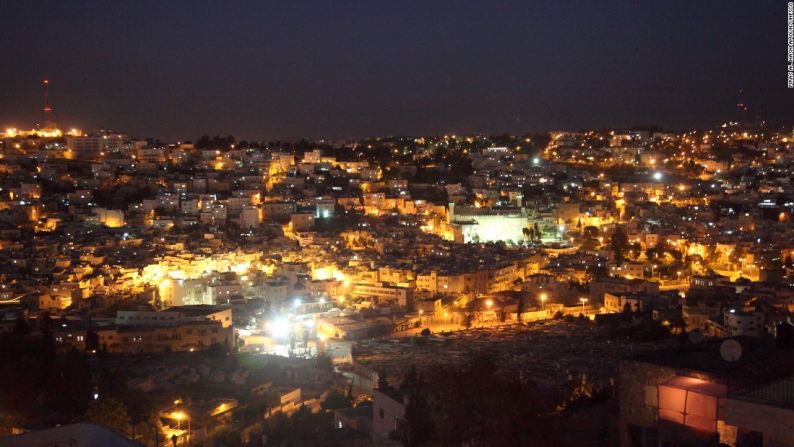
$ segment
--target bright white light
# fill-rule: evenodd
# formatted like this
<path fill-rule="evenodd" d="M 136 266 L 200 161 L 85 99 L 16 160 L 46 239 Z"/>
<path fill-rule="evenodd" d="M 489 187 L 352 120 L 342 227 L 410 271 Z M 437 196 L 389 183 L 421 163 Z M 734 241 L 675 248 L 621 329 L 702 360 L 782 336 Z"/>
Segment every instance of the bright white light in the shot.
<path fill-rule="evenodd" d="M 319 301 L 320 304 L 324 304 L 326 303 L 326 299 L 324 298 L 320 298 Z"/>
<path fill-rule="evenodd" d="M 296 308 L 299 307 L 302 303 L 302 302 L 300 298 L 295 298 L 293 302 L 293 306 Z"/>
<path fill-rule="evenodd" d="M 281 338 L 285 338 L 289 335 L 290 331 L 290 324 L 287 319 L 282 317 L 283 318 L 278 318 L 272 321 L 269 326 L 270 330 L 270 334 L 274 337 Z"/>
<path fill-rule="evenodd" d="M 658 172 L 654 172 L 653 176 L 654 180 L 660 181 L 663 177 L 663 175 L 662 173 L 657 171 Z"/>

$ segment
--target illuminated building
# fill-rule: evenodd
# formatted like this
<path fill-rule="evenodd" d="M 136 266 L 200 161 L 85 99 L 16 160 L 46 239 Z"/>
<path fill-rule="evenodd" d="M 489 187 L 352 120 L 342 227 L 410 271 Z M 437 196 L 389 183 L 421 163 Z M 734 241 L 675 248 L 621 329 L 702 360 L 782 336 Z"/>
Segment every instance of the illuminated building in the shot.
<path fill-rule="evenodd" d="M 517 243 L 525 239 L 524 231 L 528 224 L 528 217 L 524 209 L 512 208 L 502 209 L 494 208 L 459 207 L 454 204 L 449 204 L 449 222 L 454 226 L 460 228 L 463 243 L 480 242 L 511 241 Z"/>
<path fill-rule="evenodd" d="M 329 218 L 334 216 L 336 203 L 335 199 L 332 197 L 320 197 L 316 199 L 316 206 L 315 217 L 319 219 Z"/>
<path fill-rule="evenodd" d="M 109 228 L 117 228 L 125 226 L 124 212 L 120 210 L 110 210 L 103 208 L 95 208 L 94 211 L 99 220 L 99 222 Z"/>
<path fill-rule="evenodd" d="M 73 137 L 82 135 L 82 132 L 78 129 L 70 129 L 65 132 L 58 128 L 46 128 L 25 130 L 14 128 L 6 128 L 2 135 L 2 138 L 10 139 L 17 138 L 28 138 L 32 137 L 46 139 L 51 139 L 60 138 L 64 136 Z"/>
<path fill-rule="evenodd" d="M 68 135 L 66 138 L 66 147 L 75 154 L 75 158 L 84 160 L 100 158 L 107 153 L 118 149 L 124 144 L 125 136 L 117 134 L 106 134 L 93 136 L 75 135 Z"/>
<path fill-rule="evenodd" d="M 413 305 L 413 288 L 401 287 L 393 285 L 379 284 L 374 285 L 364 284 L 355 284 L 352 292 L 355 296 L 367 298 L 373 298 L 377 304 L 393 304 L 408 310 L 412 309 Z"/>

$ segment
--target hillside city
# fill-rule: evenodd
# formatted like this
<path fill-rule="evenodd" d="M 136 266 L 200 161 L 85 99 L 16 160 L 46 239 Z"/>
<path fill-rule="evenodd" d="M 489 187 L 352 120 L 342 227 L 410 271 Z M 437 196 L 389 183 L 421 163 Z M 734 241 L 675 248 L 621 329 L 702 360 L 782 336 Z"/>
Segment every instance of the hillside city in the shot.
<path fill-rule="evenodd" d="M 793 129 L 771 129 L 763 123 L 725 122 L 708 129 L 672 131 L 652 127 L 504 135 L 450 135 L 307 141 L 239 141 L 231 136 L 201 136 L 192 141 L 163 142 L 105 129 L 90 133 L 48 125 L 30 130 L 5 129 L 0 140 L 0 361 L 0 446 L 21 446 L 88 433 L 102 445 L 190 446 L 591 445 L 792 445 L 794 429 L 775 422 L 794 417 L 794 242 Z"/>

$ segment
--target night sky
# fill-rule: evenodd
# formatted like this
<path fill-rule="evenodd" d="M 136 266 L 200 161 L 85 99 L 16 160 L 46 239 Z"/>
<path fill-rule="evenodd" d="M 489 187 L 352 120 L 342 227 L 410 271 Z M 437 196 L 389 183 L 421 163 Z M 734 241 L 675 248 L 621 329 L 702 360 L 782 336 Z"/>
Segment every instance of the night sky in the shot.
<path fill-rule="evenodd" d="M 786 1 L 778 1 L 479 1 L 279 1 L 21 1 L 2 1 L 0 21 L 0 126 L 31 127 L 42 120 L 41 79 L 50 78 L 55 121 L 63 126 L 94 130 L 100 126 L 163 139 L 194 139 L 201 134 L 230 134 L 247 139 L 333 138 L 382 135 L 521 132 L 656 124 L 669 128 L 709 126 L 734 118 L 739 89 L 756 113 L 772 123 L 794 125 L 794 91 L 786 89 Z"/>

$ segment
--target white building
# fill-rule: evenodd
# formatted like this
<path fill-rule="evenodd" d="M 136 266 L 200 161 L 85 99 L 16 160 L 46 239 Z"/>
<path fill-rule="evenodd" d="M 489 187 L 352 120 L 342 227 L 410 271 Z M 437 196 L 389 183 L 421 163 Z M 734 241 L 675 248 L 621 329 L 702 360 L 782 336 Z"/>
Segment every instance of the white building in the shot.
<path fill-rule="evenodd" d="M 315 217 L 319 219 L 320 218 L 329 218 L 334 216 L 336 202 L 333 197 L 320 197 L 316 199 L 316 210 Z"/>
<path fill-rule="evenodd" d="M 759 337 L 763 334 L 764 322 L 764 315 L 761 313 L 753 313 L 730 310 L 724 314 L 724 328 L 728 337 L 745 336 Z"/>

